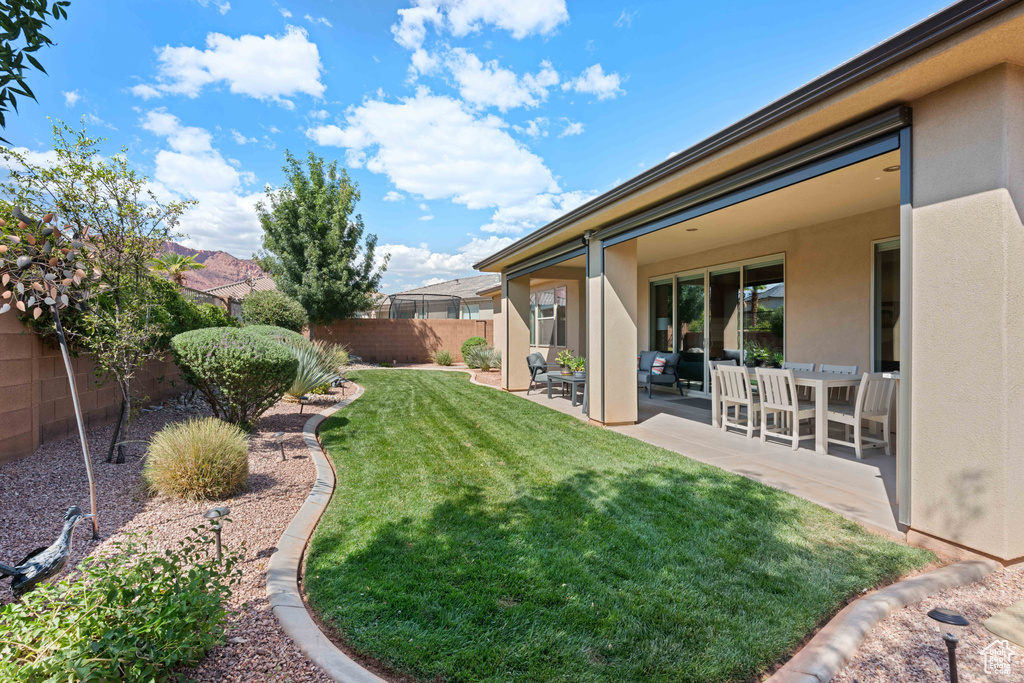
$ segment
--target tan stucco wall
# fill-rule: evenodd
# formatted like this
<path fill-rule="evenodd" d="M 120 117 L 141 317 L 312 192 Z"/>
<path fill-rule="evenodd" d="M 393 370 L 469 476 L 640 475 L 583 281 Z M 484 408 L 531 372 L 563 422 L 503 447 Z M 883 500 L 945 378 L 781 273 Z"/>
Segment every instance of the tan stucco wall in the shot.
<path fill-rule="evenodd" d="M 913 153 L 914 200 L 913 227 L 912 528 L 1006 559 L 1024 556 L 1024 391 L 1020 391 L 1021 341 L 1024 336 L 1024 234 L 1020 214 L 1024 192 L 1024 69 L 1003 65 L 914 102 Z"/>
<path fill-rule="evenodd" d="M 889 208 L 805 228 L 780 233 L 714 250 L 682 256 L 639 268 L 637 295 L 639 302 L 637 340 L 639 349 L 649 349 L 649 278 L 771 255 L 785 255 L 786 318 L 785 340 L 787 361 L 857 365 L 862 373 L 870 369 L 871 279 L 872 242 L 899 236 L 899 207 Z"/>

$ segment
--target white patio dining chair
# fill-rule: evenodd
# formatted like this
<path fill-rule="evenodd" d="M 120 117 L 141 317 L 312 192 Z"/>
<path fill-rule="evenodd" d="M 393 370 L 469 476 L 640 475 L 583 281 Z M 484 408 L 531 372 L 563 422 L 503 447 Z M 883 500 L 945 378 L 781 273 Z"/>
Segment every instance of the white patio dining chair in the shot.
<path fill-rule="evenodd" d="M 738 365 L 737 361 L 733 359 L 727 360 L 708 360 L 709 370 L 709 380 L 712 387 L 716 386 L 718 382 L 718 377 L 716 368 L 721 365 L 731 365 L 735 366 Z"/>
<path fill-rule="evenodd" d="M 734 364 L 729 365 L 719 364 L 716 368 L 720 389 L 722 431 L 727 431 L 730 426 L 745 430 L 748 438 L 753 438 L 753 433 L 759 416 L 759 398 L 753 394 L 749 374 L 745 367 L 740 367 Z M 730 408 L 733 408 L 733 417 L 730 419 Z M 744 423 L 744 410 L 746 418 Z"/>
<path fill-rule="evenodd" d="M 784 361 L 782 365 L 782 369 L 798 370 L 805 371 L 815 371 L 815 363 L 801 363 L 786 361 Z M 802 386 L 797 388 L 801 399 L 809 401 L 813 399 L 813 392 L 811 387 Z"/>
<path fill-rule="evenodd" d="M 801 439 L 814 439 L 814 433 L 804 436 L 800 436 L 800 420 L 814 418 L 816 408 L 812 402 L 800 400 L 792 369 L 758 368 L 755 370 L 760 391 L 761 409 L 761 441 L 766 442 L 768 436 L 785 438 L 789 439 L 793 450 L 798 450 Z M 770 430 L 767 423 L 771 415 L 774 429 Z"/>
<path fill-rule="evenodd" d="M 858 459 L 862 459 L 864 447 L 884 447 L 886 455 L 891 455 L 889 440 L 890 407 L 896 380 L 881 373 L 863 373 L 853 405 L 842 405 L 830 406 L 828 413 L 828 421 L 840 423 L 847 426 L 847 434 L 852 433 L 852 440 L 833 439 L 829 438 L 827 442 L 853 446 Z M 880 423 L 882 428 L 881 438 L 864 434 L 864 421 L 876 424 Z"/>

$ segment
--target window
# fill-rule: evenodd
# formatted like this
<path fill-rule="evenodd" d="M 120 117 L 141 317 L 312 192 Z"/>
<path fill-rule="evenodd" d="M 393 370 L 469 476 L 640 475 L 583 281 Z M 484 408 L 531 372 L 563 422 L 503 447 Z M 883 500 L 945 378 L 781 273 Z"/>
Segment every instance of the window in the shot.
<path fill-rule="evenodd" d="M 900 367 L 899 351 L 900 339 L 900 241 L 898 239 L 874 244 L 873 259 L 874 264 L 873 285 L 873 336 L 872 343 L 874 371 L 898 371 Z"/>
<path fill-rule="evenodd" d="M 531 304 L 530 315 L 530 344 L 534 346 L 551 346 L 564 347 L 566 343 L 566 315 L 567 299 L 565 286 L 553 289 L 540 291 L 531 293 L 530 300 Z"/>
<path fill-rule="evenodd" d="M 464 303 L 462 307 L 462 319 L 471 319 L 475 320 L 480 318 L 480 304 L 466 304 Z"/>

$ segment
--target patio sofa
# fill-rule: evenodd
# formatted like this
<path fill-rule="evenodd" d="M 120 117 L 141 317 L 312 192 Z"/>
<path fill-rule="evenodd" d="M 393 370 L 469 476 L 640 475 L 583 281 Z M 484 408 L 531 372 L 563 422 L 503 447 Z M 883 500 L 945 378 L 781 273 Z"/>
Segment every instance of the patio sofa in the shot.
<path fill-rule="evenodd" d="M 684 395 L 682 387 L 678 383 L 678 368 L 680 353 L 665 353 L 653 351 L 647 351 L 640 354 L 637 373 L 638 377 L 638 385 L 646 388 L 650 399 L 654 385 L 677 386 L 681 396 Z M 664 370 L 660 375 L 652 374 L 651 369 L 654 361 L 659 355 L 666 358 Z"/>

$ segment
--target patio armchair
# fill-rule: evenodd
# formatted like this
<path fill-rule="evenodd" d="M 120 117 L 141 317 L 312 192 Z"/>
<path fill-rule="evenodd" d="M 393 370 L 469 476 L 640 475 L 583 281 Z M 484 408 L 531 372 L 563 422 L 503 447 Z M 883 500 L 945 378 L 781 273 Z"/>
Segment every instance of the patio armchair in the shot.
<path fill-rule="evenodd" d="M 680 383 L 684 382 L 704 382 L 704 351 L 686 351 L 680 354 L 680 358 L 677 368 L 677 372 Z"/>
<path fill-rule="evenodd" d="M 526 358 L 530 372 L 530 383 L 527 390 L 527 394 L 539 384 L 545 381 L 546 377 L 544 377 L 550 368 L 556 368 L 561 367 L 557 364 L 551 364 L 547 362 L 543 354 L 537 352 L 533 352 Z"/>
<path fill-rule="evenodd" d="M 678 368 L 680 353 L 665 353 L 653 351 L 641 352 L 637 373 L 638 385 L 647 388 L 648 398 L 652 398 L 652 390 L 654 385 L 669 386 L 677 386 L 681 396 L 685 395 L 681 386 L 678 382 Z M 664 369 L 661 374 L 653 374 L 652 369 L 655 359 L 660 356 L 666 359 Z"/>

